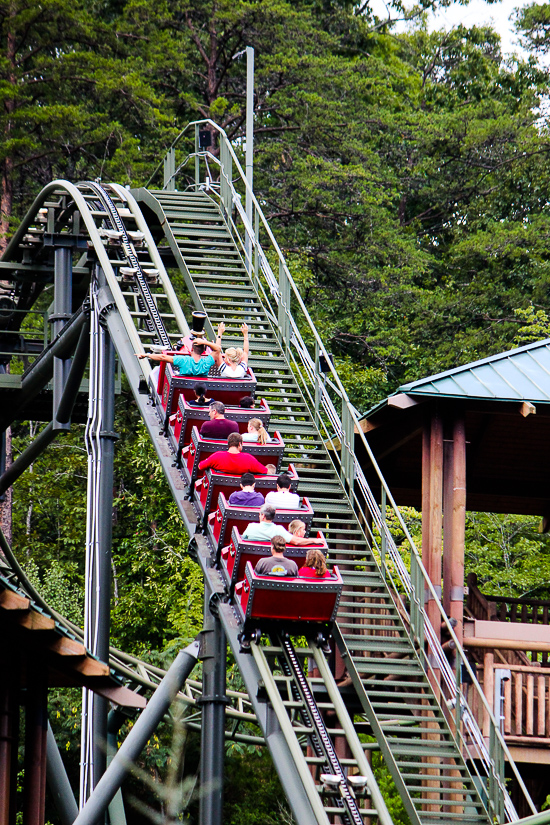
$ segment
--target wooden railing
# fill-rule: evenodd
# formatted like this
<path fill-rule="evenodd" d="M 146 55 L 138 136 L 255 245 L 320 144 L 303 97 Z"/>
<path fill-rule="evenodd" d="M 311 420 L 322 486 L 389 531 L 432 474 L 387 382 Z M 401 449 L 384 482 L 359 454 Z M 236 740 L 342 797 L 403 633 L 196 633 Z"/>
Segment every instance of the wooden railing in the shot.
<path fill-rule="evenodd" d="M 502 682 L 504 700 L 503 707 L 503 731 L 508 745 L 539 745 L 547 747 L 550 743 L 550 668 L 543 668 L 537 664 L 529 666 L 496 663 L 490 664 L 486 656 L 484 665 L 478 666 L 477 675 L 489 702 L 494 705 L 495 676 L 494 671 L 498 668 L 507 668 L 510 672 L 510 680 Z M 479 726 L 484 728 L 483 714 L 474 699 L 472 710 L 478 719 Z"/>
<path fill-rule="evenodd" d="M 467 609 L 471 616 L 476 619 L 528 624 L 550 625 L 550 601 L 533 599 L 523 597 L 519 598 L 497 595 L 488 595 L 481 592 L 477 585 L 477 577 L 476 573 L 469 573 L 467 580 L 468 588 Z M 526 649 L 525 654 L 520 654 L 519 657 L 506 657 L 507 661 L 518 664 L 527 664 L 531 662 L 538 662 L 544 667 L 549 665 L 549 652 L 531 652 Z M 519 660 L 514 662 L 515 658 Z"/>
<path fill-rule="evenodd" d="M 525 745 L 547 747 L 550 743 L 550 671 L 547 652 L 529 652 L 526 648 L 525 652 L 509 650 L 485 651 L 482 662 L 477 663 L 477 676 L 488 702 L 494 708 L 495 690 L 499 686 L 494 674 L 497 668 L 504 668 L 510 671 L 510 679 L 501 683 L 503 698 L 503 731 L 507 745 Z M 468 577 L 467 612 L 474 619 L 515 623 L 548 625 L 550 621 L 550 601 L 483 594 L 478 588 L 476 574 L 472 573 Z M 487 725 L 481 710 L 472 696 L 472 710 L 485 734 Z"/>

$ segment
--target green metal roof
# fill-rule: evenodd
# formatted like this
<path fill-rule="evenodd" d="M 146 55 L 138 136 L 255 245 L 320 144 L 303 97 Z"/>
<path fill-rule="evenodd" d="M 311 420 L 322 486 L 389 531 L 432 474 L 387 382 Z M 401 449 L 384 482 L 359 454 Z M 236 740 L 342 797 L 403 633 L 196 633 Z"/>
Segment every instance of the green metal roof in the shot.
<path fill-rule="evenodd" d="M 413 395 L 466 398 L 505 401 L 527 401 L 543 403 L 550 403 L 550 338 L 545 340 L 511 350 L 432 376 L 400 386 L 398 392 Z"/>

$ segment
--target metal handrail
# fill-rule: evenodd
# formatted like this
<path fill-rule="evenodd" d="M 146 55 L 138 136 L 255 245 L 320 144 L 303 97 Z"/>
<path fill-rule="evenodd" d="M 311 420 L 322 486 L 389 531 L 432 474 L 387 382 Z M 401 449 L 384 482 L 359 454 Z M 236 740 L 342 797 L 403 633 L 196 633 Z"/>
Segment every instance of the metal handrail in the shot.
<path fill-rule="evenodd" d="M 533 813 L 536 809 L 508 749 L 490 706 L 479 685 L 462 647 L 448 619 L 435 589 L 425 570 L 413 539 L 389 489 L 359 423 L 357 413 L 350 401 L 292 277 L 281 250 L 251 189 L 235 152 L 223 129 L 210 119 L 191 122 L 177 137 L 168 151 L 173 150 L 192 126 L 197 134 L 200 126 L 208 125 L 219 134 L 220 158 L 207 151 L 190 153 L 165 181 L 165 188 L 174 184 L 176 177 L 187 165 L 190 160 L 195 159 L 195 187 L 204 189 L 199 180 L 200 160 L 220 167 L 220 185 L 209 183 L 209 190 L 222 200 L 228 222 L 237 236 L 249 273 L 261 271 L 277 308 L 277 319 L 283 342 L 289 351 L 292 343 L 315 391 L 315 396 L 333 430 L 341 444 L 341 469 L 347 485 L 348 495 L 359 503 L 354 486 L 356 482 L 373 518 L 386 552 L 381 555 L 383 574 L 395 580 L 388 559 L 392 562 L 401 584 L 410 599 L 411 637 L 417 640 L 428 670 L 439 670 L 456 711 L 457 734 L 465 744 L 460 727 L 462 723 L 487 773 L 493 813 L 511 822 L 519 819 L 504 784 L 503 765 L 506 757 Z M 487 749 L 483 735 L 460 689 L 460 684 L 448 662 L 436 633 L 429 620 L 423 604 L 425 591 L 435 604 L 450 637 L 454 641 L 457 664 L 467 671 L 489 720 L 491 752 Z M 382 492 L 397 521 L 410 548 L 410 574 L 355 455 L 354 439 L 357 433 L 380 481 Z M 300 333 L 290 306 L 291 297 L 297 303 L 315 344 L 316 356 L 314 361 Z M 261 225 L 266 232 L 279 265 L 279 279 L 275 276 L 253 225 Z M 329 387 L 342 401 L 342 416 L 338 414 L 325 383 L 320 378 L 317 367 L 319 355 L 324 355 L 330 371 Z M 250 222 L 241 203 L 241 195 L 235 190 L 231 173 L 227 175 L 226 168 L 234 163 L 237 176 L 252 204 L 254 221 Z M 231 216 L 234 207 L 249 239 L 249 252 Z M 423 650 L 424 638 L 428 641 L 433 664 Z M 317 409 L 316 420 L 329 433 Z M 153 180 L 164 162 L 160 163 L 149 180 Z M 347 419 L 348 427 L 344 427 L 343 418 Z"/>

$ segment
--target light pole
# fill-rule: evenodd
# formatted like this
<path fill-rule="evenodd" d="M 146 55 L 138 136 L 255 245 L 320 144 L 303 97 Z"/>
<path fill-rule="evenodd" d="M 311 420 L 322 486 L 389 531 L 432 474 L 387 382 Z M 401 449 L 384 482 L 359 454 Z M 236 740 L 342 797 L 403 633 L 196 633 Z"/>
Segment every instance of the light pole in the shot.
<path fill-rule="evenodd" d="M 254 125 L 253 121 L 254 117 L 254 47 L 246 46 L 247 72 L 246 101 L 246 140 L 245 169 L 247 182 L 250 188 L 246 192 L 246 214 L 250 227 L 253 228 L 252 215 L 253 207 L 251 194 L 253 190 L 253 137 Z M 247 232 L 246 237 L 245 245 L 247 265 L 250 275 L 252 267 L 252 245 Z"/>

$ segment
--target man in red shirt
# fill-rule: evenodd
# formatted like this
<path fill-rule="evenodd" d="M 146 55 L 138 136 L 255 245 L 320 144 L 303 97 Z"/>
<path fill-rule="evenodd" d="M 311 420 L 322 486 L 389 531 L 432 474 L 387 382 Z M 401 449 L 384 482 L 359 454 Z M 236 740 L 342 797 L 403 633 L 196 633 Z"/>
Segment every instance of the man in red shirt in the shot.
<path fill-rule="evenodd" d="M 238 433 L 231 433 L 228 438 L 228 451 L 218 451 L 199 463 L 199 470 L 203 470 L 209 467 L 219 471 L 234 475 L 241 475 L 246 472 L 251 472 L 257 474 L 267 474 L 266 467 L 257 460 L 253 455 L 242 452 L 243 444 L 242 434 Z"/>

